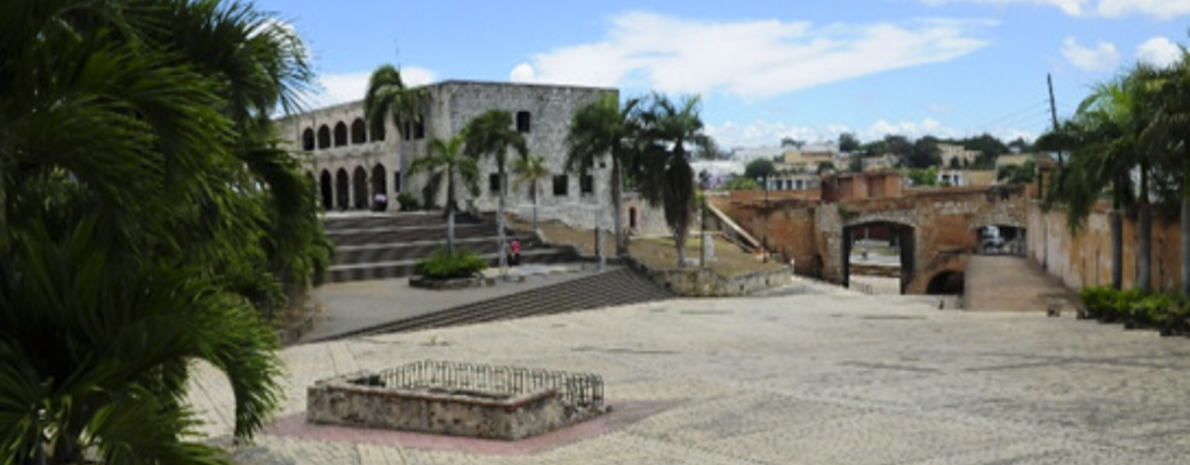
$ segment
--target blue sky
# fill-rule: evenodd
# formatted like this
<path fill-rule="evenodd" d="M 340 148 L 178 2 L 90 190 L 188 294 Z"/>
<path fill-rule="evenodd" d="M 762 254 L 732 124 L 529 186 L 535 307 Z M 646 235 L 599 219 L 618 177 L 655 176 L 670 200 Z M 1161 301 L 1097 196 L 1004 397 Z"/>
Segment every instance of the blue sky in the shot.
<path fill-rule="evenodd" d="M 783 136 L 809 141 L 832 139 L 845 130 L 871 141 L 888 133 L 956 137 L 987 132 L 1002 138 L 1037 136 L 1050 125 L 1045 75 L 1053 74 L 1059 116 L 1071 114 L 1091 85 L 1110 79 L 1135 62 L 1167 63 L 1177 56 L 1177 44 L 1186 44 L 1190 25 L 1190 0 L 1008 0 L 636 1 L 604 0 L 596 2 L 504 1 L 257 0 L 258 5 L 292 24 L 308 43 L 324 91 L 315 98 L 316 106 L 361 99 L 369 73 L 384 62 L 401 66 L 408 80 L 418 84 L 453 79 L 617 86 L 625 98 L 655 90 L 673 95 L 698 94 L 703 98 L 702 114 L 710 132 L 723 147 L 776 145 Z"/>

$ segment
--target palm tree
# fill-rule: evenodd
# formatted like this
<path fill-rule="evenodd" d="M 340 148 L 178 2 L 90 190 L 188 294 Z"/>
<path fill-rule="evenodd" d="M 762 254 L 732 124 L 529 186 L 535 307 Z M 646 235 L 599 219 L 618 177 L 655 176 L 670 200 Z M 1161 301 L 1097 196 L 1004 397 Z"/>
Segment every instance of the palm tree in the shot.
<path fill-rule="evenodd" d="M 214 449 L 181 439 L 195 423 L 193 413 L 181 404 L 190 360 L 205 359 L 227 374 L 236 399 L 235 436 L 248 440 L 277 405 L 275 339 L 266 317 L 285 304 L 286 292 L 298 292 L 317 280 L 329 253 L 305 181 L 292 157 L 277 148 L 269 115 L 276 107 L 295 108 L 312 77 L 299 38 L 249 5 L 214 1 L 94 2 L 79 0 L 11 0 L 0 5 L 0 155 L 0 458 L 0 463 L 81 463 L 84 449 L 107 462 L 166 463 L 215 460 Z"/>
<path fill-rule="evenodd" d="M 517 151 L 523 160 L 528 154 L 526 142 L 522 134 L 513 127 L 513 118 L 510 112 L 501 110 L 488 110 L 471 120 L 464 129 L 465 141 L 465 153 L 470 157 L 477 160 L 488 155 L 495 159 L 499 187 L 497 217 L 499 249 L 499 262 L 502 276 L 507 273 L 507 258 L 505 230 L 505 201 L 507 186 L 506 176 L 507 154 L 510 147 Z"/>
<path fill-rule="evenodd" d="M 702 147 L 705 152 L 713 151 L 711 138 L 703 132 L 704 126 L 699 115 L 699 97 L 686 97 L 676 105 L 663 95 L 654 94 L 650 99 L 648 108 L 641 113 L 643 150 L 640 155 L 639 170 L 641 195 L 652 205 L 662 204 L 668 226 L 672 231 L 677 249 L 679 268 L 686 266 L 684 248 L 694 210 L 694 173 L 689 163 L 691 153 L 686 147 Z"/>
<path fill-rule="evenodd" d="M 479 194 L 478 178 L 479 170 L 475 159 L 462 155 L 461 151 L 466 135 L 465 131 L 446 141 L 436 138 L 430 139 L 427 144 L 428 155 L 414 161 L 409 168 L 411 174 L 426 171 L 432 173 L 422 193 L 427 200 L 435 197 L 443 184 L 445 184 L 447 200 L 445 207 L 445 214 L 448 220 L 447 239 L 447 250 L 453 253 L 455 234 L 454 230 L 455 214 L 458 210 L 456 188 L 456 183 L 461 183 L 468 188 L 473 197 Z"/>
<path fill-rule="evenodd" d="M 364 109 L 365 117 L 370 128 L 383 128 L 386 118 L 390 118 L 399 133 L 405 130 L 407 125 L 421 123 L 421 100 L 424 92 L 419 88 L 411 89 L 406 86 L 399 70 L 391 65 L 386 64 L 377 68 L 370 77 L 364 100 Z M 401 165 L 405 164 L 404 156 Z"/>
<path fill-rule="evenodd" d="M 578 110 L 573 116 L 567 138 L 568 151 L 565 170 L 587 176 L 604 156 L 610 156 L 611 166 L 611 192 L 615 232 L 616 254 L 622 257 L 627 255 L 627 245 L 624 234 L 622 209 L 625 168 L 633 165 L 639 150 L 639 124 L 638 113 L 639 99 L 630 99 L 621 107 L 616 94 L 608 94 Z"/>
<path fill-rule="evenodd" d="M 1137 80 L 1130 75 L 1096 86 L 1092 94 L 1081 103 L 1073 119 L 1054 132 L 1039 139 L 1041 148 L 1072 148 L 1071 161 L 1055 196 L 1068 205 L 1068 218 L 1073 230 L 1077 229 L 1088 214 L 1103 188 L 1111 187 L 1113 206 L 1111 217 L 1112 239 L 1112 286 L 1118 288 L 1122 286 L 1122 210 L 1125 206 L 1136 205 L 1139 235 L 1137 280 L 1140 288 L 1147 292 L 1151 287 L 1150 253 L 1151 247 L 1151 217 L 1149 197 L 1149 177 L 1154 158 L 1139 142 L 1140 135 L 1146 124 L 1146 97 L 1141 93 Z M 1134 169 L 1139 173 L 1138 195 L 1134 200 L 1131 175 Z"/>
<path fill-rule="evenodd" d="M 546 165 L 543 157 L 529 155 L 528 157 L 515 160 L 512 166 L 512 171 L 518 177 L 513 187 L 519 190 L 523 184 L 528 183 L 533 204 L 533 230 L 539 232 L 538 215 L 538 207 L 539 183 L 544 180 L 549 179 L 552 174 Z"/>
<path fill-rule="evenodd" d="M 1162 69 L 1142 67 L 1137 70 L 1136 74 L 1146 92 L 1151 92 L 1154 102 L 1150 120 L 1141 135 L 1142 144 L 1151 150 L 1166 154 L 1161 159 L 1162 167 L 1175 174 L 1181 183 L 1180 214 L 1182 251 L 1181 263 L 1182 273 L 1181 290 L 1184 295 L 1190 296 L 1190 133 L 1184 129 L 1190 125 L 1190 52 L 1182 47 L 1180 60 L 1168 68 Z"/>

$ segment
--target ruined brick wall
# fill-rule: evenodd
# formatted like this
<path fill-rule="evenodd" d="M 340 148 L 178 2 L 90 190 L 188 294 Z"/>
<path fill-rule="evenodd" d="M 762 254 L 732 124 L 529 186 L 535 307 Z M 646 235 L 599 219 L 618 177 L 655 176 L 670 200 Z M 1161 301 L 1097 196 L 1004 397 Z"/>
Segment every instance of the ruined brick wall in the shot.
<path fill-rule="evenodd" d="M 1111 239 L 1109 214 L 1106 206 L 1100 205 L 1090 215 L 1077 235 L 1072 235 L 1067 223 L 1065 209 L 1057 208 L 1044 213 L 1037 202 L 1028 206 L 1029 235 L 1028 240 L 1028 255 L 1049 273 L 1059 278 L 1069 287 L 1076 289 L 1086 286 L 1111 285 Z M 1165 221 L 1154 214 L 1152 231 L 1151 272 L 1153 289 L 1163 291 L 1175 291 L 1180 288 L 1181 272 L 1180 266 L 1181 248 L 1180 229 L 1177 220 Z M 1128 288 L 1136 286 L 1138 263 L 1137 249 L 1139 238 L 1136 218 L 1124 217 L 1123 242 L 1123 287 Z"/>

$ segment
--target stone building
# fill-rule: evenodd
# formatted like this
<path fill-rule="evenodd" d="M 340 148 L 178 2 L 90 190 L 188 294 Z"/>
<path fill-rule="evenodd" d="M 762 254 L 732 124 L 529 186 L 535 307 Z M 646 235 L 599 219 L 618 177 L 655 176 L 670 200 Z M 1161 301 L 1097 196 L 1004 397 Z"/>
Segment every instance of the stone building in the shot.
<path fill-rule="evenodd" d="M 408 171 L 411 162 L 427 153 L 427 141 L 432 138 L 447 140 L 458 133 L 473 118 L 488 110 L 497 109 L 512 112 L 518 130 L 525 135 L 530 154 L 543 157 L 554 176 L 538 185 L 539 213 L 542 219 L 558 219 L 577 227 L 593 228 L 597 214 L 602 216 L 601 225 L 611 228 L 612 215 L 609 203 L 610 162 L 599 162 L 592 177 L 581 180 L 577 174 L 565 172 L 566 138 L 572 116 L 577 109 L 606 95 L 618 95 L 618 89 L 569 86 L 451 80 L 426 86 L 422 109 L 422 123 L 397 129 L 389 118 L 382 127 L 369 127 L 365 120 L 362 100 L 310 111 L 277 120 L 281 135 L 289 139 L 292 149 L 309 154 L 302 161 L 305 172 L 317 185 L 319 201 L 325 211 L 364 210 L 371 208 L 376 193 L 385 193 L 394 209 L 398 193 L 411 193 L 421 201 L 421 191 L 429 176 L 425 174 L 410 175 Z M 480 164 L 480 195 L 474 199 L 460 187 L 460 205 L 472 211 L 491 212 L 496 209 L 498 192 L 495 161 L 486 157 Z M 526 218 L 531 214 L 532 204 L 528 185 L 514 189 L 515 177 L 510 172 L 507 206 L 510 212 Z M 445 203 L 444 187 L 434 201 L 438 205 Z"/>

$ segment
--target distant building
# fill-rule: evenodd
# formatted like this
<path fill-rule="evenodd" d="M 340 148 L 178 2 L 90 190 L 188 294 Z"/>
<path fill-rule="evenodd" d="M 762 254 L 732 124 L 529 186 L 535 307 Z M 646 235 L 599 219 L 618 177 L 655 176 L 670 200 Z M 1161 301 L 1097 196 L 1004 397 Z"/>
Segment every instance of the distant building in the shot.
<path fill-rule="evenodd" d="M 899 160 L 897 156 L 890 154 L 885 154 L 879 156 L 865 157 L 861 159 L 862 168 L 864 172 L 872 171 L 876 171 L 895 168 Z"/>
<path fill-rule="evenodd" d="M 778 161 L 784 154 L 787 149 L 786 147 L 756 147 L 754 148 L 734 148 L 729 156 L 731 160 L 746 164 L 754 160 L 760 159 L 764 159 L 772 161 Z"/>
<path fill-rule="evenodd" d="M 421 198 L 421 190 L 428 180 L 428 174 L 409 174 L 410 163 L 427 154 L 427 141 L 431 138 L 448 139 L 459 133 L 472 118 L 494 108 L 513 113 L 515 129 L 524 135 L 531 154 L 543 157 L 553 176 L 539 185 L 539 208 L 543 219 L 558 219 L 579 227 L 593 227 L 598 211 L 602 224 L 610 224 L 611 210 L 599 207 L 607 198 L 611 171 L 606 161 L 599 162 L 590 177 L 581 177 L 564 170 L 569 123 L 576 109 L 608 95 L 618 95 L 618 89 L 550 85 L 466 81 L 452 80 L 424 86 L 425 98 L 422 103 L 422 124 L 396 128 L 389 117 L 383 126 L 369 127 L 365 120 L 363 101 L 355 101 L 284 117 L 277 121 L 280 133 L 286 138 L 290 149 L 305 153 L 300 159 L 305 173 L 317 187 L 317 197 L 324 210 L 368 210 L 376 195 L 383 193 L 394 208 L 398 194 L 409 193 Z M 494 212 L 499 194 L 495 163 L 488 157 L 480 163 L 480 196 L 463 195 L 463 207 L 483 212 Z M 513 188 L 513 176 L 509 176 L 507 204 L 510 211 L 521 213 L 531 210 L 533 203 L 527 187 Z M 434 200 L 438 206 L 445 202 L 445 194 L 440 192 Z"/>
<path fill-rule="evenodd" d="M 942 168 L 946 169 L 967 167 L 974 163 L 980 154 L 978 151 L 968 150 L 961 146 L 952 144 L 938 144 L 937 146 L 941 152 L 940 156 L 942 163 Z"/>

